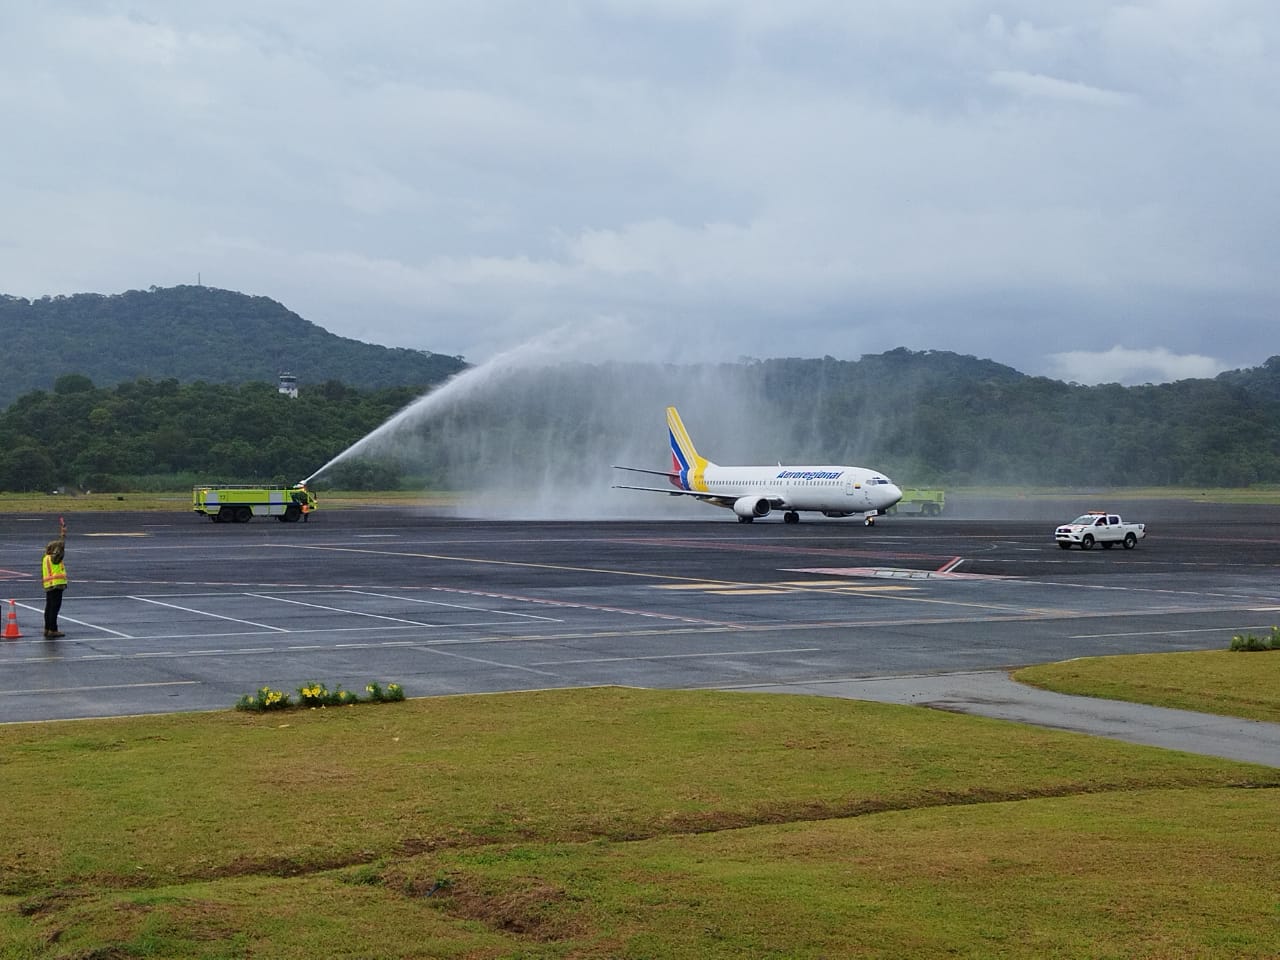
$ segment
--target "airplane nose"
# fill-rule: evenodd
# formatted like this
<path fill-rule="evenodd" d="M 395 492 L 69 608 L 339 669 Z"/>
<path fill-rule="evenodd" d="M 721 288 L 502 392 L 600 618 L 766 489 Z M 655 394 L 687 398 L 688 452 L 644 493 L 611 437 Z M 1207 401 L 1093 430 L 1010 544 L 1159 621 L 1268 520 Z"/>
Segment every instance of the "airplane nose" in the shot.
<path fill-rule="evenodd" d="M 886 508 L 897 504 L 902 498 L 902 491 L 896 484 L 890 483 L 883 488 L 887 499 Z"/>

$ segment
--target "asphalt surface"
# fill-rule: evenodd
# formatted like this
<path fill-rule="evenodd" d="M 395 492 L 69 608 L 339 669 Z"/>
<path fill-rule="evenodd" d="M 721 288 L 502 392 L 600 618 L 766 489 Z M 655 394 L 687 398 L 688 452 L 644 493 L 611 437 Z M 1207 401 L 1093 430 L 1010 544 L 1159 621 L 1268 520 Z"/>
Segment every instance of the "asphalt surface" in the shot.
<path fill-rule="evenodd" d="M 1182 718 L 1143 713 L 1119 719 L 1114 705 L 1068 698 L 1075 706 L 1053 712 L 1045 696 L 1006 681 L 1002 671 L 1027 664 L 1091 655 L 1224 648 L 1234 633 L 1266 630 L 1280 618 L 1280 508 L 1220 506 L 1194 501 L 1125 503 L 1124 516 L 1148 523 L 1150 534 L 1135 550 L 1060 551 L 1052 540 L 1053 526 L 1083 510 L 1080 502 L 951 500 L 943 518 L 886 517 L 871 529 L 851 520 L 740 524 L 712 510 L 706 520 L 601 522 L 485 522 L 396 508 L 322 509 L 310 523 L 218 524 L 184 513 L 70 514 L 69 581 L 58 641 L 42 637 L 39 556 L 56 529 L 56 514 L 0 516 L 0 595 L 24 636 L 0 641 L 0 723 L 225 708 L 264 684 L 291 691 L 311 679 L 360 691 L 369 680 L 400 682 L 411 697 L 619 683 L 643 687 L 768 689 L 924 703 L 1230 757 L 1243 741 L 1256 744 L 1247 758 L 1279 766 L 1280 725 L 1242 723 L 1216 732 Z"/>

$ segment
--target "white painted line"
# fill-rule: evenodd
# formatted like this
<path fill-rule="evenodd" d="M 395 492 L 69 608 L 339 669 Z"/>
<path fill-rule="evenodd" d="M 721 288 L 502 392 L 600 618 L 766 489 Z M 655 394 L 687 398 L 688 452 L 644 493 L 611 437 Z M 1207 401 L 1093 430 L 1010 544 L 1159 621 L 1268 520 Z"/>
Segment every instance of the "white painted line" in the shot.
<path fill-rule="evenodd" d="M 598 663 L 665 660 L 669 659 L 733 657 L 767 655 L 790 653 L 819 652 L 824 648 L 782 648 L 778 649 L 664 655 L 602 658 L 536 662 L 531 666 L 551 666 Z"/>
<path fill-rule="evenodd" d="M 498 668 L 526 672 L 541 676 L 554 677 L 559 678 L 556 674 L 546 671 L 536 670 L 531 667 L 467 656 L 449 651 L 442 650 L 437 647 L 425 648 L 433 653 L 465 661 L 477 663 Z"/>
<path fill-rule="evenodd" d="M 196 615 L 238 623 L 278 632 L 288 632 L 286 629 L 253 621 L 216 614 L 209 612 L 139 596 L 132 596 L 130 599 L 178 610 Z"/>
<path fill-rule="evenodd" d="M 468 610 L 490 614 L 551 622 L 562 622 L 554 618 L 522 613 L 496 610 L 469 605 L 448 603 L 431 600 L 425 600 L 409 597 L 357 590 L 346 590 L 345 593 L 442 607 L 452 609 Z"/>
<path fill-rule="evenodd" d="M 128 634 L 71 617 L 59 613 L 60 623 L 64 622 L 110 634 L 125 639 L 137 639 Z M 24 603 L 17 603 L 16 606 L 43 616 L 43 608 Z"/>
<path fill-rule="evenodd" d="M 1248 626 L 1232 627 L 1226 626 L 1177 630 L 1156 630 L 1136 632 L 1097 634 L 1071 635 L 1066 639 L 1095 639 L 1118 638 L 1150 636 L 1169 636 L 1208 633 L 1220 633 L 1226 631 L 1261 630 L 1271 630 L 1270 624 L 1266 626 Z"/>
<path fill-rule="evenodd" d="M 312 603 L 281 597 L 276 597 L 260 594 L 245 594 L 254 598 L 301 606 L 354 617 L 361 617 L 417 626 L 438 628 L 446 625 L 371 613 L 367 613 L 334 606 Z"/>
<path fill-rule="evenodd" d="M 64 622 L 106 633 L 124 639 L 137 639 L 134 636 L 95 624 L 73 618 L 60 614 L 59 617 L 60 624 Z"/>
<path fill-rule="evenodd" d="M 5 691 L 0 691 L 1 696 L 26 696 L 56 694 L 64 694 L 110 690 L 117 690 L 187 685 L 200 685 L 202 681 L 185 680 L 183 681 L 173 681 L 151 682 L 128 684 L 32 689 Z"/>

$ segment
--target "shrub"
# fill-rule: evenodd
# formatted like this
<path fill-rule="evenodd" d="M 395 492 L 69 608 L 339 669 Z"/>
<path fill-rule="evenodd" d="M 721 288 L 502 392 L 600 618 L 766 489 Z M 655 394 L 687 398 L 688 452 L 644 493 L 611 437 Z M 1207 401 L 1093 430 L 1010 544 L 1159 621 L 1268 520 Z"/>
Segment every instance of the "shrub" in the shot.
<path fill-rule="evenodd" d="M 253 695 L 243 695 L 234 707 L 238 710 L 261 712 L 272 710 L 287 709 L 293 705 L 290 696 L 283 691 L 272 689 L 268 686 L 263 686 Z"/>
<path fill-rule="evenodd" d="M 339 686 L 331 691 L 323 684 L 317 681 L 312 681 L 298 689 L 299 699 L 299 706 L 313 708 L 320 707 L 344 705 L 357 702 L 358 698 L 355 694 L 344 690 Z"/>
<path fill-rule="evenodd" d="M 1280 650 L 1280 629 L 1273 625 L 1268 634 L 1262 637 L 1258 637 L 1251 633 L 1242 635 L 1234 635 L 1231 640 L 1230 651 L 1245 651 L 1250 652 L 1270 650 Z"/>
<path fill-rule="evenodd" d="M 370 702 L 395 702 L 405 700 L 405 695 L 403 689 L 399 684 L 391 683 L 384 688 L 378 682 L 374 681 L 366 685 L 365 689 Z"/>
<path fill-rule="evenodd" d="M 310 681 L 297 689 L 298 698 L 296 705 L 287 693 L 264 686 L 251 695 L 242 695 L 235 705 L 236 710 L 258 712 L 291 708 L 295 706 L 310 708 L 353 705 L 362 702 L 398 702 L 406 699 L 403 688 L 398 683 L 389 683 L 384 687 L 376 681 L 369 683 L 365 689 L 368 696 L 364 701 L 355 693 L 338 686 L 331 690 L 324 684 L 318 681 Z"/>

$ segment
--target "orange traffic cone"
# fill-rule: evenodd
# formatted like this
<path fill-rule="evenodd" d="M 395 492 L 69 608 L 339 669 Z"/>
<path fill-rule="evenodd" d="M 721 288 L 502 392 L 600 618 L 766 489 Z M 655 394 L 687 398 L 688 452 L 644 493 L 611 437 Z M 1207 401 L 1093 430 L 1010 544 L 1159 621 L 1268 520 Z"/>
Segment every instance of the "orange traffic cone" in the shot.
<path fill-rule="evenodd" d="M 15 639 L 23 636 L 20 632 L 16 617 L 16 608 L 15 601 L 11 599 L 7 621 L 3 633 L 3 639 Z"/>

